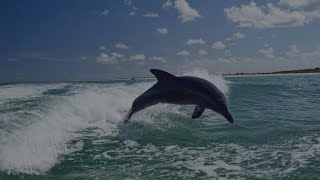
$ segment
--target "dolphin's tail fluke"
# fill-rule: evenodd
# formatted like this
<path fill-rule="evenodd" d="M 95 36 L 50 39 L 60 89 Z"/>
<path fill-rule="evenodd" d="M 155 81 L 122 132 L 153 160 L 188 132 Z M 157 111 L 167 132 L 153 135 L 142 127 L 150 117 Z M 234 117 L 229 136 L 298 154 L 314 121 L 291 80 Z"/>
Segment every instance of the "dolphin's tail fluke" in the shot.
<path fill-rule="evenodd" d="M 134 112 L 132 108 L 130 110 L 125 117 L 124 122 L 125 123 L 127 123 L 131 117 Z"/>

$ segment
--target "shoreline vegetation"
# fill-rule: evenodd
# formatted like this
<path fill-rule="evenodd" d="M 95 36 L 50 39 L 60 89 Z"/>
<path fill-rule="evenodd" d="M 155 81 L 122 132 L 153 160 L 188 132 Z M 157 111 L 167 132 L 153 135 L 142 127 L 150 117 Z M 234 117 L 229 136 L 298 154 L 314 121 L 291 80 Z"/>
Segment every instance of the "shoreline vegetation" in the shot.
<path fill-rule="evenodd" d="M 300 74 L 304 73 L 302 74 L 309 73 L 320 73 L 320 68 L 318 67 L 311 69 L 306 69 L 290 70 L 283 71 L 267 72 L 263 73 L 263 72 L 245 73 L 242 72 L 238 73 L 229 73 L 221 74 L 224 76 L 232 76 L 237 75 L 235 76 L 248 75 L 266 75 L 283 74 Z"/>

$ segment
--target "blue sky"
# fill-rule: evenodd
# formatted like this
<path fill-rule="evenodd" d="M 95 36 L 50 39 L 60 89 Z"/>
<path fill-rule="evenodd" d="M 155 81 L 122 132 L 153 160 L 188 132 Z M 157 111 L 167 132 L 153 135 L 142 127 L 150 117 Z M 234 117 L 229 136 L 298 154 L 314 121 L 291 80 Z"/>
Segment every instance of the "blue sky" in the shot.
<path fill-rule="evenodd" d="M 23 1 L 11 0 L 1 2 L 0 11 L 1 15 L 0 48 L 0 81 L 34 81 L 57 80 L 98 80 L 121 77 L 142 76 L 150 76 L 149 68 L 161 68 L 177 74 L 197 68 L 205 69 L 211 73 L 244 72 L 263 72 L 292 69 L 307 68 L 312 68 L 320 66 L 320 0 L 261 0 L 257 1 L 237 0 L 161 0 L 157 1 L 143 0 L 89 0 L 51 1 Z"/>

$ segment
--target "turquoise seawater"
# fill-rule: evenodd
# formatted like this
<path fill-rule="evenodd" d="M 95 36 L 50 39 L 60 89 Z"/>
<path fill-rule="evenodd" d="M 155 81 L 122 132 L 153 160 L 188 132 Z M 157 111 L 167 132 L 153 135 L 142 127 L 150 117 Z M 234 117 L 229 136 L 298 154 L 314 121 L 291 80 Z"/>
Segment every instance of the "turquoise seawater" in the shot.
<path fill-rule="evenodd" d="M 235 120 L 235 124 L 230 124 L 221 116 L 209 110 L 205 110 L 204 114 L 198 119 L 191 120 L 194 106 L 183 106 L 160 104 L 146 109 L 134 115 L 128 124 L 123 124 L 122 120 L 135 98 L 154 84 L 155 80 L 89 82 L 74 82 L 23 84 L 0 84 L 0 180 L 13 179 L 320 179 L 320 75 L 294 75 L 238 77 L 223 77 L 211 75 L 201 71 L 188 74 L 208 79 L 226 94 L 230 108 Z"/>

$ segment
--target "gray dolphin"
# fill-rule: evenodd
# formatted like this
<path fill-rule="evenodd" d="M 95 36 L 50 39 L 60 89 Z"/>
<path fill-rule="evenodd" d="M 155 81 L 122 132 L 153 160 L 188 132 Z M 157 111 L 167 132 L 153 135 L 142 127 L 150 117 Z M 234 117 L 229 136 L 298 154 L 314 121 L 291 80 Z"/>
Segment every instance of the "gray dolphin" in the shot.
<path fill-rule="evenodd" d="M 233 118 L 228 109 L 227 103 L 226 99 L 224 95 L 218 88 L 208 81 L 197 77 L 183 76 L 175 76 L 167 72 L 161 70 L 155 69 L 151 69 L 150 72 L 157 78 L 158 82 L 153 86 L 145 92 L 135 99 L 130 110 L 125 118 L 125 122 L 128 122 L 132 115 L 132 114 L 137 112 L 147 107 L 160 103 L 181 104 L 179 105 L 195 104 L 196 106 L 193 114 L 192 119 L 200 117 L 203 112 L 206 108 L 210 109 L 220 114 L 226 118 L 230 123 L 234 122 Z"/>

